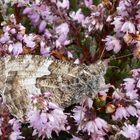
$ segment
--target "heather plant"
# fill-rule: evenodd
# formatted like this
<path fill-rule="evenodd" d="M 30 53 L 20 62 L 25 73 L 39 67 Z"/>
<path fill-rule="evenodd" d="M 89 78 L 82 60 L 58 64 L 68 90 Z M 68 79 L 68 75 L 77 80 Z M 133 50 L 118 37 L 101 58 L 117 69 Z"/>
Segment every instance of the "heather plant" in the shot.
<path fill-rule="evenodd" d="M 34 55 L 40 55 L 43 57 L 52 57 L 55 59 L 74 63 L 79 65 L 84 63 L 89 65 L 99 60 L 106 62 L 107 72 L 105 76 L 106 85 L 101 85 L 101 89 L 95 98 L 83 97 L 81 102 L 79 104 L 75 104 L 67 108 L 62 108 L 56 104 L 47 99 L 53 94 L 48 92 L 38 96 L 32 95 L 30 96 L 31 104 L 26 115 L 26 123 L 23 123 L 15 117 L 10 114 L 2 98 L 0 100 L 0 139 L 4 140 L 8 139 L 13 140 L 18 140 L 22 139 L 29 140 L 41 140 L 49 139 L 64 140 L 68 139 L 75 140 L 140 140 L 140 1 L 138 0 L 54 0 L 0 0 L 0 57 L 2 58 L 8 55 L 16 56 L 29 54 Z"/>

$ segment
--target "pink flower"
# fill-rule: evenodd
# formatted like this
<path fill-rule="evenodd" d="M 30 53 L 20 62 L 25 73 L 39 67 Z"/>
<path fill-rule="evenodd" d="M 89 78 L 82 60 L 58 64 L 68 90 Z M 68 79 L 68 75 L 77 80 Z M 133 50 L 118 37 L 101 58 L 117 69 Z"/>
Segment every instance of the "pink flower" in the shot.
<path fill-rule="evenodd" d="M 50 30 L 45 29 L 45 33 L 44 34 L 47 39 L 49 39 L 53 36 L 52 35 L 49 31 Z"/>
<path fill-rule="evenodd" d="M 93 134 L 100 134 L 105 135 L 105 130 L 108 130 L 108 125 L 106 121 L 98 117 L 96 118 L 95 119 L 95 120 L 88 121 L 85 125 L 84 129 L 83 130 L 83 131 L 87 131 L 88 133 L 88 135 Z"/>
<path fill-rule="evenodd" d="M 76 106 L 73 110 L 74 114 L 73 117 L 77 124 L 79 125 L 84 118 L 85 114 L 85 109 L 84 108 L 80 106 Z"/>
<path fill-rule="evenodd" d="M 60 24 L 60 25 L 56 27 L 56 33 L 59 35 L 66 34 L 66 36 L 69 32 L 69 25 L 67 23 L 64 23 Z"/>
<path fill-rule="evenodd" d="M 17 140 L 24 139 L 24 137 L 20 136 L 21 134 L 21 132 L 12 132 L 9 137 L 9 140 Z"/>
<path fill-rule="evenodd" d="M 27 7 L 23 10 L 23 14 L 28 14 L 32 12 L 32 8 L 28 7 Z"/>
<path fill-rule="evenodd" d="M 76 12 L 72 11 L 74 12 L 70 13 L 70 16 L 73 20 L 79 22 L 77 23 L 82 23 L 84 20 L 84 16 L 81 11 L 81 9 L 80 9 Z"/>
<path fill-rule="evenodd" d="M 138 87 L 136 88 L 140 88 L 140 79 L 139 79 L 136 86 Z"/>
<path fill-rule="evenodd" d="M 68 45 L 66 44 L 69 43 L 69 40 L 67 40 L 69 31 L 69 25 L 66 23 L 62 23 L 62 24 L 58 26 L 55 28 L 56 32 L 57 36 L 58 34 L 58 38 L 56 42 L 56 43 L 58 47 L 62 45 L 60 44 L 64 45 Z"/>
<path fill-rule="evenodd" d="M 50 47 L 47 47 L 45 43 L 46 42 L 41 41 L 40 44 L 40 51 L 41 55 L 45 56 L 49 56 L 50 51 Z"/>
<path fill-rule="evenodd" d="M 43 139 L 46 135 L 49 138 L 51 138 L 52 131 L 55 131 L 57 135 L 61 130 L 65 130 L 65 125 L 67 122 L 66 118 L 68 117 L 64 114 L 63 110 L 53 103 L 52 103 L 47 100 L 45 100 L 42 102 L 44 110 L 43 108 L 42 111 L 41 111 L 35 108 L 31 107 L 27 114 L 27 119 L 29 122 L 31 127 L 34 129 L 33 134 L 34 135 L 38 134 L 38 136 L 42 136 Z M 39 103 L 34 98 L 33 101 L 34 99 L 36 104 Z M 47 96 L 49 96 L 48 94 Z"/>
<path fill-rule="evenodd" d="M 90 7 L 93 3 L 93 0 L 84 0 L 84 2 L 86 6 L 86 7 Z"/>
<path fill-rule="evenodd" d="M 23 51 L 22 44 L 19 42 L 18 42 L 14 44 L 10 44 L 9 47 L 9 49 L 8 47 L 10 54 L 12 52 L 14 56 L 16 56 L 22 53 Z"/>
<path fill-rule="evenodd" d="M 121 48 L 120 41 L 116 38 L 112 36 L 107 36 L 106 39 L 102 40 L 106 42 L 105 44 L 106 46 L 106 50 L 108 51 L 112 50 L 116 53 L 118 53 L 119 52 Z"/>
<path fill-rule="evenodd" d="M 140 129 L 140 116 L 137 121 L 137 123 L 136 127 L 139 131 Z"/>
<path fill-rule="evenodd" d="M 126 33 L 129 32 L 127 33 L 131 33 L 135 34 L 136 33 L 136 29 L 134 24 L 131 22 L 130 21 L 126 21 L 122 26 L 121 31 L 122 31 Z"/>
<path fill-rule="evenodd" d="M 19 121 L 15 119 L 11 119 L 8 123 L 12 125 L 12 130 L 13 130 L 10 135 L 9 138 L 11 140 L 17 140 L 24 139 L 24 137 L 20 135 L 22 134 L 20 131 L 21 125 Z"/>
<path fill-rule="evenodd" d="M 118 17 L 115 17 L 113 22 L 111 24 L 115 26 L 114 31 L 116 32 L 120 32 L 121 29 L 123 24 L 123 18 L 120 16 L 116 16 Z"/>
<path fill-rule="evenodd" d="M 133 69 L 132 71 L 132 75 L 135 79 L 138 75 L 139 77 L 140 72 L 140 68 L 136 69 Z"/>
<path fill-rule="evenodd" d="M 39 32 L 43 32 L 45 29 L 47 24 L 45 20 L 42 20 L 39 26 Z"/>
<path fill-rule="evenodd" d="M 100 30 L 101 31 L 103 29 L 104 25 L 103 23 L 106 17 L 107 16 L 103 13 L 105 13 L 105 9 L 102 3 L 97 6 L 93 5 L 92 8 L 92 10 L 91 15 L 86 17 L 83 23 L 83 26 L 87 28 L 89 32 L 96 30 Z"/>
<path fill-rule="evenodd" d="M 112 98 L 113 96 L 113 99 L 121 100 L 124 96 L 124 92 L 123 94 L 119 89 L 116 89 L 113 93 Z"/>
<path fill-rule="evenodd" d="M 83 131 L 87 131 L 88 133 L 88 135 L 91 135 L 89 134 L 94 133 L 98 130 L 94 122 L 95 121 L 88 121 L 85 126 L 83 130 Z"/>
<path fill-rule="evenodd" d="M 67 51 L 67 54 L 68 58 L 73 58 L 73 54 L 69 51 Z"/>
<path fill-rule="evenodd" d="M 33 49 L 35 47 L 34 36 L 33 34 L 28 34 L 30 35 L 24 35 L 24 38 L 23 39 L 26 44 L 26 47 L 32 48 Z"/>
<path fill-rule="evenodd" d="M 130 116 L 127 110 L 125 109 L 127 108 L 122 107 L 118 107 L 115 113 L 112 117 L 113 120 L 117 120 L 120 119 L 120 120 L 124 118 L 126 119 L 128 119 L 126 118 Z"/>
<path fill-rule="evenodd" d="M 99 130 L 104 131 L 108 129 L 108 125 L 106 121 L 98 117 L 94 120 L 94 121 L 96 125 Z"/>
<path fill-rule="evenodd" d="M 65 9 L 69 9 L 70 4 L 69 1 L 70 0 L 64 0 L 61 2 L 60 0 L 57 2 L 57 6 L 62 8 Z"/>
<path fill-rule="evenodd" d="M 0 43 L 4 43 L 3 44 L 10 40 L 10 37 L 8 32 L 6 32 L 1 36 L 0 41 Z"/>
<path fill-rule="evenodd" d="M 137 92 L 139 91 L 137 90 L 131 90 L 126 92 L 126 96 L 130 98 L 131 100 L 138 99 L 139 96 Z"/>
<path fill-rule="evenodd" d="M 126 123 L 124 127 L 123 125 L 123 130 L 120 131 L 121 134 L 127 138 L 129 138 L 131 140 L 138 140 L 139 136 L 140 138 L 140 133 L 138 129 L 133 125 L 128 125 L 130 124 L 127 125 Z"/>
<path fill-rule="evenodd" d="M 12 125 L 12 129 L 15 131 L 18 131 L 20 129 L 21 125 L 19 121 L 14 118 L 15 119 L 11 119 L 8 123 Z"/>
<path fill-rule="evenodd" d="M 125 83 L 123 85 L 126 87 L 124 89 L 127 91 L 133 91 L 135 87 L 135 79 L 131 78 L 128 78 L 124 79 Z"/>
<path fill-rule="evenodd" d="M 80 64 L 80 60 L 77 58 L 74 62 L 74 64 Z"/>
<path fill-rule="evenodd" d="M 140 102 L 136 100 L 134 106 L 135 104 L 136 108 L 140 109 Z"/>
<path fill-rule="evenodd" d="M 136 108 L 131 105 L 127 106 L 129 107 L 126 107 L 127 112 L 132 116 L 137 116 L 138 118 L 137 113 L 137 112 Z"/>

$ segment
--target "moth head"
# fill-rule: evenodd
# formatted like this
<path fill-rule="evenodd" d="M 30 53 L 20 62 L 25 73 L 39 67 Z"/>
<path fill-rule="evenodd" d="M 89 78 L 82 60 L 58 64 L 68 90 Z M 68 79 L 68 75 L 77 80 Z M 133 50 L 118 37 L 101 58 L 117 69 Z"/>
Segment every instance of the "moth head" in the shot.
<path fill-rule="evenodd" d="M 102 86 L 105 82 L 104 77 L 104 75 L 106 72 L 107 67 L 103 61 L 99 61 L 94 64 L 92 64 L 86 67 L 87 68 L 82 70 L 84 71 L 81 71 L 81 78 L 80 78 L 83 82 L 84 84 L 85 82 L 85 86 L 84 91 L 87 96 L 93 99 L 94 99 L 96 95 L 97 95 L 101 87 L 101 84 Z"/>

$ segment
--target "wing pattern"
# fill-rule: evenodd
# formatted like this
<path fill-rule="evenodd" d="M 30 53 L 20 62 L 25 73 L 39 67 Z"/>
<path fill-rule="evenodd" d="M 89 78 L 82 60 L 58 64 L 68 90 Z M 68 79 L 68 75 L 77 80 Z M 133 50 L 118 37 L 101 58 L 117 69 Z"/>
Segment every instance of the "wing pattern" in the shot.
<path fill-rule="evenodd" d="M 0 76 L 0 91 L 8 107 L 10 112 L 15 116 L 20 119 L 22 119 L 26 112 L 30 101 L 29 100 L 28 96 L 32 94 L 41 94 L 49 91 L 53 94 L 50 98 L 50 101 L 54 102 L 63 107 L 67 107 L 73 104 L 78 102 L 83 95 L 86 95 L 92 97 L 96 95 L 99 89 L 99 84 L 104 80 L 104 76 L 106 69 L 102 62 L 94 64 L 90 66 L 82 65 L 75 65 L 70 63 L 66 63 L 48 58 L 40 57 L 42 56 L 36 56 L 28 55 L 26 56 L 20 56 L 16 58 L 12 57 L 7 57 L 3 60 L 0 61 L 0 69 L 1 67 Z"/>

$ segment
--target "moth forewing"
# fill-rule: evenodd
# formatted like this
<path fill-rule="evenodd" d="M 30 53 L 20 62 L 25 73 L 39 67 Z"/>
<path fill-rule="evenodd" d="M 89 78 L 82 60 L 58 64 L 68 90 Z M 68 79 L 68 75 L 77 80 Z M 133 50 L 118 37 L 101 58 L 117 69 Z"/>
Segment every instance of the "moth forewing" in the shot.
<path fill-rule="evenodd" d="M 28 97 L 33 94 L 37 94 L 39 95 L 45 92 L 51 92 L 53 96 L 50 96 L 49 100 L 55 103 L 64 108 L 76 103 L 80 102 L 82 95 L 86 95 L 90 97 L 94 97 L 97 93 L 99 89 L 99 86 L 102 81 L 105 70 L 104 66 L 102 61 L 88 66 L 84 65 L 77 65 L 56 60 L 50 58 L 46 58 L 41 56 L 24 55 L 26 56 L 18 56 L 17 58 L 13 57 L 8 57 L 8 59 L 5 58 L 4 66 L 0 61 L 0 66 L 2 70 L 0 75 L 4 75 L 4 79 L 1 84 L 5 86 L 5 90 L 3 90 L 3 95 L 5 99 L 10 112 L 15 116 L 21 120 L 25 115 L 30 101 Z"/>

